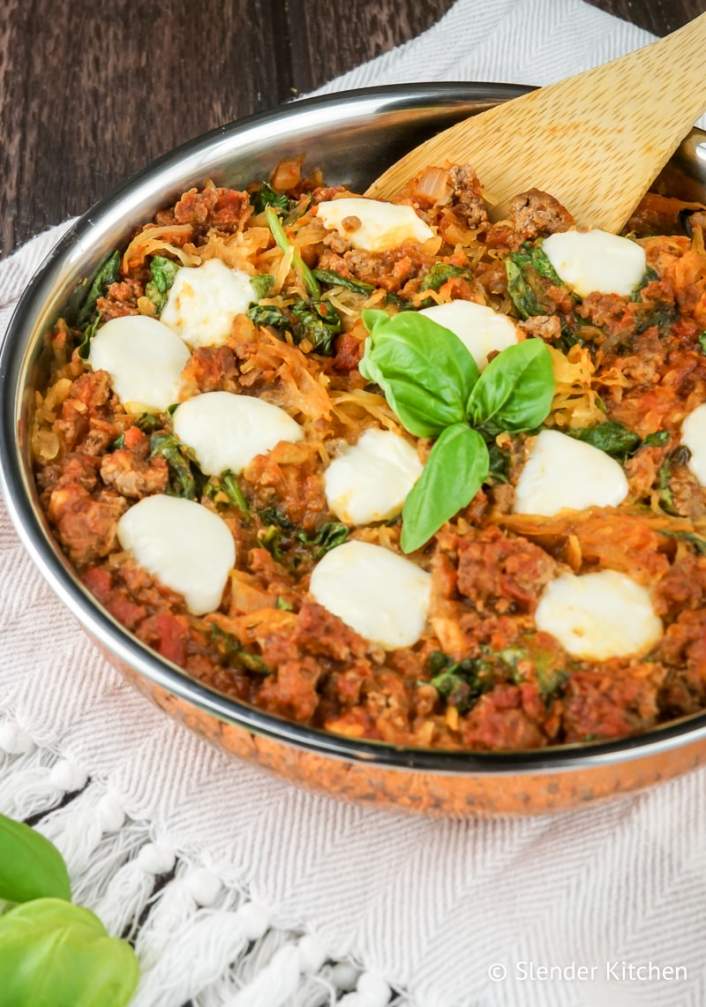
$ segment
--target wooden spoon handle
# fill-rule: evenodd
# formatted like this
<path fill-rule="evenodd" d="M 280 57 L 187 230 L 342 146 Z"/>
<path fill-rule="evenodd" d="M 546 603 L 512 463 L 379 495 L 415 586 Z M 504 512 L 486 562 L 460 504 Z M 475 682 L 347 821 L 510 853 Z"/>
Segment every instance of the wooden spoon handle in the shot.
<path fill-rule="evenodd" d="M 534 185 L 555 195 L 574 215 L 578 224 L 618 231 L 698 116 L 706 109 L 706 13 L 658 42 L 604 65 L 497 106 L 453 126 L 411 151 L 372 184 L 366 194 L 379 198 L 390 198 L 424 167 L 431 164 L 470 163 L 483 183 L 487 200 L 501 216 L 510 197 Z"/>

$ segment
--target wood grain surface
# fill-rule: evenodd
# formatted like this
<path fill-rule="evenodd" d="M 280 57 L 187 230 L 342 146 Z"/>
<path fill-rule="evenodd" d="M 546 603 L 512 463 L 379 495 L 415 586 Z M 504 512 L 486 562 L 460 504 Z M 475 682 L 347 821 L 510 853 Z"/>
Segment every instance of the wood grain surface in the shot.
<path fill-rule="evenodd" d="M 145 162 L 189 138 L 223 122 L 264 109 L 306 91 L 429 28 L 452 5 L 450 0 L 262 0 L 41 0 L 0 0 L 0 255 L 6 253 L 38 231 L 84 209 Z M 706 9 L 706 0 L 593 0 L 594 5 L 663 35 Z"/>

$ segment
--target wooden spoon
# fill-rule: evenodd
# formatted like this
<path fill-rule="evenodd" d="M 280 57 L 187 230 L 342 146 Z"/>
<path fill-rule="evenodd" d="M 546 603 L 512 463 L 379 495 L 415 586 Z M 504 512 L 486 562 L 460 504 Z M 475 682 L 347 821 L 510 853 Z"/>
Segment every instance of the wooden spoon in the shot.
<path fill-rule="evenodd" d="M 533 186 L 555 195 L 572 213 L 578 224 L 618 232 L 706 105 L 706 12 L 665 38 L 604 65 L 501 104 L 452 126 L 419 146 L 385 171 L 369 188 L 366 195 L 389 199 L 426 166 L 469 163 L 479 175 L 495 220 L 506 215 L 509 198 Z"/>

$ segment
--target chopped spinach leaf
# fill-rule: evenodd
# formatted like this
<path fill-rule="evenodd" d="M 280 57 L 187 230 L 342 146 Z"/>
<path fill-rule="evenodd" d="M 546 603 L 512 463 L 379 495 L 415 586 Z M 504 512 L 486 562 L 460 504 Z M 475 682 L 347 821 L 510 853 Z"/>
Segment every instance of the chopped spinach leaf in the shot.
<path fill-rule="evenodd" d="M 96 332 L 101 320 L 100 315 L 96 312 L 93 320 L 86 325 L 82 332 L 82 338 L 78 348 L 78 354 L 80 358 L 84 360 L 88 359 L 90 351 L 90 344 L 92 339 Z"/>
<path fill-rule="evenodd" d="M 698 339 L 699 347 L 704 354 L 706 354 L 706 330 L 704 330 L 699 334 Z"/>
<path fill-rule="evenodd" d="M 343 543 L 348 537 L 349 529 L 340 522 L 327 522 L 312 534 L 296 527 L 292 521 L 277 507 L 267 507 L 257 512 L 264 526 L 258 536 L 261 543 L 279 562 L 286 562 L 295 567 L 306 557 L 317 561 L 330 550 Z"/>
<path fill-rule="evenodd" d="M 343 287 L 357 293 L 366 295 L 371 293 L 375 289 L 374 285 L 346 277 L 332 270 L 320 269 L 314 269 L 314 275 L 318 281 L 327 285 Z"/>
<path fill-rule="evenodd" d="M 327 522 L 315 534 L 309 535 L 301 530 L 297 535 L 300 542 L 313 551 L 315 558 L 319 559 L 329 551 L 345 542 L 349 533 L 348 527 L 340 522 Z"/>
<path fill-rule="evenodd" d="M 321 295 L 319 284 L 310 267 L 304 261 L 299 249 L 294 245 L 292 263 L 310 297 L 318 301 Z M 293 246 L 286 234 L 285 230 L 276 210 L 271 206 L 266 206 L 265 211 L 266 220 L 277 246 L 286 254 Z"/>
<path fill-rule="evenodd" d="M 119 279 L 120 253 L 116 249 L 104 261 L 95 273 L 89 288 L 78 310 L 75 327 L 83 329 L 88 323 L 93 321 L 93 316 L 96 309 L 98 298 L 104 295 L 108 287 Z"/>
<path fill-rule="evenodd" d="M 167 300 L 169 290 L 170 290 L 180 266 L 177 262 L 162 256 L 156 255 L 151 258 L 150 265 L 150 278 L 145 288 L 145 294 L 154 304 L 157 314 L 161 314 Z"/>
<path fill-rule="evenodd" d="M 678 531 L 660 530 L 660 533 L 665 536 L 685 541 L 692 545 L 697 552 L 702 555 L 706 555 L 706 539 L 687 531 Z"/>
<path fill-rule="evenodd" d="M 257 304 L 251 306 L 247 312 L 247 316 L 255 325 L 262 326 L 266 325 L 283 330 L 291 328 L 291 324 L 290 320 L 283 310 L 273 305 L 263 305 Z"/>
<path fill-rule="evenodd" d="M 648 266 L 642 278 L 630 295 L 630 299 L 635 302 L 640 301 L 642 290 L 650 283 L 658 279 L 659 277 L 657 272 L 651 267 Z"/>
<path fill-rule="evenodd" d="M 667 457 L 660 467 L 658 474 L 658 488 L 660 492 L 660 500 L 665 510 L 669 513 L 678 516 L 679 514 L 678 510 L 676 509 L 670 484 L 673 465 L 683 465 L 687 463 L 691 455 L 689 449 L 682 445 Z"/>
<path fill-rule="evenodd" d="M 644 309 L 636 321 L 636 333 L 641 333 L 652 327 L 656 326 L 661 334 L 665 334 L 676 319 L 677 313 L 674 305 L 661 302 L 644 302 Z"/>
<path fill-rule="evenodd" d="M 669 432 L 664 430 L 655 432 L 646 436 L 643 441 L 643 445 L 648 447 L 663 446 L 668 442 L 670 436 Z"/>
<path fill-rule="evenodd" d="M 441 651 L 432 652 L 427 661 L 426 670 L 432 676 L 430 682 L 422 681 L 420 685 L 431 684 L 448 705 L 456 707 L 462 714 L 468 712 L 483 692 L 492 687 L 493 683 L 487 663 L 481 659 L 469 658 L 457 662 Z"/>
<path fill-rule="evenodd" d="M 250 195 L 250 199 L 256 213 L 260 213 L 264 211 L 266 207 L 271 206 L 284 212 L 288 212 L 291 206 L 292 202 L 285 193 L 279 193 L 267 182 L 263 180 L 259 189 Z"/>
<path fill-rule="evenodd" d="M 187 450 L 181 443 L 175 435 L 164 433 L 153 433 L 150 442 L 151 457 L 159 455 L 165 458 L 169 467 L 169 485 L 168 492 L 172 495 L 194 500 L 199 494 L 200 485 L 203 481 L 202 473 L 188 455 Z"/>
<path fill-rule="evenodd" d="M 133 425 L 137 427 L 145 433 L 152 433 L 163 427 L 163 424 L 159 414 L 149 413 L 143 413 L 135 420 Z"/>
<path fill-rule="evenodd" d="M 203 493 L 217 504 L 224 502 L 223 497 L 227 499 L 228 503 L 242 512 L 246 516 L 250 514 L 250 508 L 235 475 L 229 470 L 225 470 L 220 477 L 211 477 L 203 487 Z"/>
<path fill-rule="evenodd" d="M 275 282 L 273 274 L 258 274 L 250 278 L 251 285 L 258 300 L 268 296 Z"/>
<path fill-rule="evenodd" d="M 392 292 L 388 292 L 386 295 L 385 304 L 396 307 L 400 312 L 405 311 L 413 311 L 418 310 L 409 301 Z"/>
<path fill-rule="evenodd" d="M 259 515 L 262 521 L 266 525 L 275 525 L 280 528 L 286 530 L 290 530 L 295 527 L 293 523 L 283 511 L 276 507 L 270 506 L 259 511 Z"/>
<path fill-rule="evenodd" d="M 250 510 L 248 503 L 234 473 L 229 470 L 225 470 L 221 476 L 221 480 L 224 491 L 233 505 L 239 509 L 243 514 L 248 514 Z"/>
<path fill-rule="evenodd" d="M 431 290 L 438 291 L 445 282 L 450 278 L 469 275 L 468 269 L 448 263 L 437 262 L 423 275 L 420 286 L 420 291 Z"/>
<path fill-rule="evenodd" d="M 546 667 L 538 660 L 535 664 L 540 694 L 546 705 L 549 706 L 551 702 L 561 694 L 570 676 L 569 672 L 563 668 L 554 668 Z"/>
<path fill-rule="evenodd" d="M 328 301 L 306 301 L 302 300 L 293 305 L 291 310 L 294 321 L 293 333 L 297 343 L 307 338 L 313 349 L 323 355 L 332 355 L 334 351 L 333 341 L 335 336 L 340 333 L 342 325 L 340 316 L 333 306 Z"/>
<path fill-rule="evenodd" d="M 268 325 L 282 331 L 290 330 L 297 344 L 306 339 L 315 351 L 323 355 L 332 355 L 334 351 L 334 338 L 341 332 L 342 324 L 340 316 L 331 303 L 324 300 L 305 300 L 301 299 L 285 310 L 271 305 L 256 304 L 249 307 L 247 314 L 251 321 L 260 326 Z"/>
<path fill-rule="evenodd" d="M 101 265 L 96 272 L 86 294 L 77 310 L 76 321 L 76 327 L 81 329 L 81 338 L 78 348 L 78 355 L 85 361 L 89 355 L 91 341 L 96 332 L 101 321 L 100 315 L 97 309 L 97 301 L 119 277 L 120 254 L 116 249 Z"/>
<path fill-rule="evenodd" d="M 240 644 L 236 637 L 220 628 L 214 623 L 210 623 L 211 642 L 218 651 L 224 664 L 260 675 L 270 675 L 270 670 L 260 655 L 254 653 Z"/>
<path fill-rule="evenodd" d="M 625 458 L 636 450 L 640 444 L 640 437 L 622 424 L 612 421 L 607 421 L 591 427 L 566 431 L 572 436 L 617 458 Z"/>
<path fill-rule="evenodd" d="M 545 300 L 543 279 L 554 285 L 564 285 L 542 248 L 541 244 L 533 245 L 525 243 L 519 251 L 511 253 L 505 260 L 508 292 L 521 318 L 526 319 L 533 316 L 551 313 L 551 307 Z"/>

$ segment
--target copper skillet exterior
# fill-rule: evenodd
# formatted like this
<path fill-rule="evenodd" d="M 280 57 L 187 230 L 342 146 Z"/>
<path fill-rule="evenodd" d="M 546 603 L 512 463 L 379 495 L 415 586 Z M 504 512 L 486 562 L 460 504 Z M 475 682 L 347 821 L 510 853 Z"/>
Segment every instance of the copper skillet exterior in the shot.
<path fill-rule="evenodd" d="M 706 762 L 706 714 L 699 714 L 629 740 L 524 753 L 468 754 L 406 749 L 337 737 L 280 719 L 209 690 L 148 649 L 117 624 L 80 585 L 50 535 L 38 503 L 32 479 L 27 436 L 33 389 L 41 383 L 47 368 L 44 335 L 77 284 L 89 276 L 108 251 L 125 241 L 130 231 L 186 189 L 212 177 L 217 183 L 237 186 L 267 174 L 278 158 L 305 151 L 310 166 L 320 165 L 331 183 L 344 182 L 361 191 L 386 165 L 426 137 L 457 120 L 526 90 L 514 85 L 458 84 L 422 84 L 360 90 L 304 101 L 218 129 L 161 158 L 79 219 L 42 267 L 17 308 L 0 355 L 0 471 L 9 509 L 23 542 L 49 583 L 115 665 L 136 687 L 173 716 L 227 752 L 259 764 L 293 782 L 345 798 L 436 815 L 538 814 L 577 806 L 623 794 L 675 776 Z M 670 191 L 701 199 L 706 191 L 706 135 L 694 130 L 671 163 Z"/>

